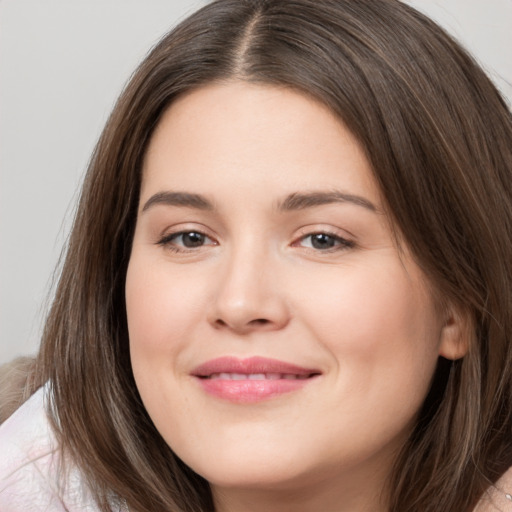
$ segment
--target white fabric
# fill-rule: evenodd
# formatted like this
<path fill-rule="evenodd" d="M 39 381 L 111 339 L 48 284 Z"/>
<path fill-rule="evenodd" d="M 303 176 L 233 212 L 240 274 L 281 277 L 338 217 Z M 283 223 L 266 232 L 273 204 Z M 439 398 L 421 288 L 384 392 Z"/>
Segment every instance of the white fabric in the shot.
<path fill-rule="evenodd" d="M 0 512 L 99 512 L 98 508 L 94 503 L 87 488 L 83 484 L 76 468 L 71 470 L 63 493 L 59 491 L 58 469 L 60 453 L 45 412 L 45 397 L 48 389 L 44 387 L 39 390 L 0 426 Z"/>

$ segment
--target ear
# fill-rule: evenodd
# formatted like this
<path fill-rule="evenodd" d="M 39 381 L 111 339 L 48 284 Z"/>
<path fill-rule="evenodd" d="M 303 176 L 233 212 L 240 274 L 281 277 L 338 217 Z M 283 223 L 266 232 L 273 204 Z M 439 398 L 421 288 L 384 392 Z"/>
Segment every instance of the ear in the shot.
<path fill-rule="evenodd" d="M 465 356 L 469 349 L 472 330 L 472 323 L 469 314 L 462 312 L 460 308 L 457 308 L 452 305 L 448 305 L 445 311 L 445 315 L 444 324 L 442 328 L 439 347 L 439 355 L 450 360 L 456 360 Z"/>

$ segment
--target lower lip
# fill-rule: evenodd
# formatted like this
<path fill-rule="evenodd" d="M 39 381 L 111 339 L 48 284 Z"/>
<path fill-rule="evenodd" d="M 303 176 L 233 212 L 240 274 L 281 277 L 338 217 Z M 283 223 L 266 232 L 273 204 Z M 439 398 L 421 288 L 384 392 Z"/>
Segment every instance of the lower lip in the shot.
<path fill-rule="evenodd" d="M 222 399 L 236 403 L 252 403 L 262 401 L 301 389 L 311 381 L 313 378 L 290 380 L 286 379 L 270 380 L 234 380 L 212 379 L 198 378 L 200 384 L 204 390 L 209 394 Z"/>

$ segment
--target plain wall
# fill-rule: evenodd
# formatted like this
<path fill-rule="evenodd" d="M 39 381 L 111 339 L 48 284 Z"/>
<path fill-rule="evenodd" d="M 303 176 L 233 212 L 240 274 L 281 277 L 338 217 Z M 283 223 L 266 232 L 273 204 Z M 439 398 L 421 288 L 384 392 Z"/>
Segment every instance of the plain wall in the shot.
<path fill-rule="evenodd" d="M 53 272 L 69 230 L 80 183 L 92 150 L 116 98 L 131 73 L 153 44 L 174 24 L 205 2 L 197 0 L 0 0 L 0 364 L 18 355 L 34 353 L 37 349 Z M 429 14 L 463 42 L 476 56 L 512 103 L 512 0 L 409 0 L 410 4 Z"/>

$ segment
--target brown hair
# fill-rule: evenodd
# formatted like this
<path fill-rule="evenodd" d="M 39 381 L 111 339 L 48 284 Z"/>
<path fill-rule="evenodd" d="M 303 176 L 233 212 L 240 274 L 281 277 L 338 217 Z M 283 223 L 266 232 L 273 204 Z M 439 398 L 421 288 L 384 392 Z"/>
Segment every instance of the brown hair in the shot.
<path fill-rule="evenodd" d="M 208 484 L 175 456 L 153 425 L 140 400 L 130 367 L 124 296 L 124 284 L 136 217 L 143 159 L 149 139 L 163 112 L 177 96 L 209 82 L 233 79 L 286 86 L 312 96 L 329 106 L 355 135 L 367 153 L 393 223 L 437 291 L 461 310 L 471 325 L 469 354 L 454 363 L 441 359 L 430 392 L 415 429 L 397 461 L 389 486 L 392 512 L 470 511 L 486 488 L 512 464 L 511 350 L 512 316 L 512 118 L 504 102 L 487 77 L 464 50 L 429 19 L 396 0 L 216 0 L 186 19 L 155 47 L 136 72 L 120 98 L 96 147 L 84 185 L 67 254 L 39 356 L 39 382 L 51 382 L 53 425 L 65 453 L 81 468 L 105 511 L 116 497 L 124 499 L 132 511 L 212 511 L 213 505 Z"/>

